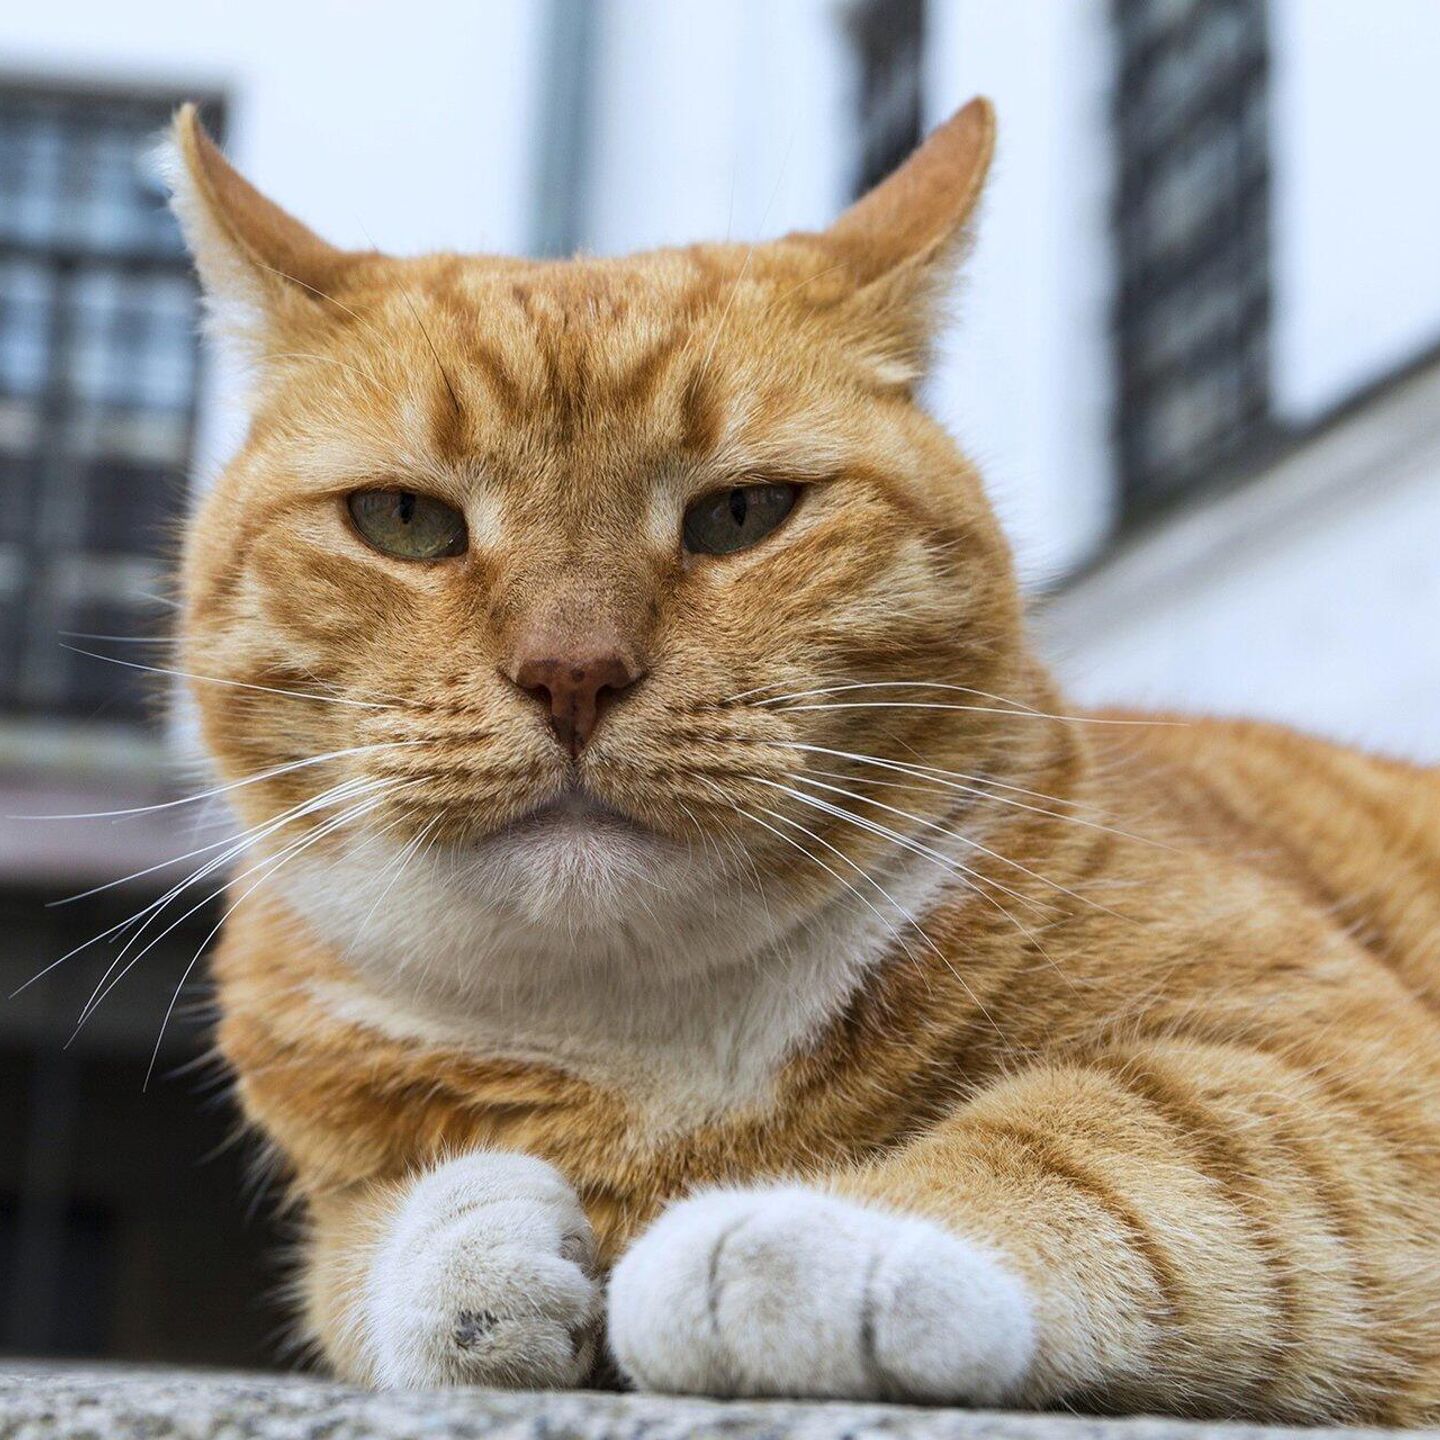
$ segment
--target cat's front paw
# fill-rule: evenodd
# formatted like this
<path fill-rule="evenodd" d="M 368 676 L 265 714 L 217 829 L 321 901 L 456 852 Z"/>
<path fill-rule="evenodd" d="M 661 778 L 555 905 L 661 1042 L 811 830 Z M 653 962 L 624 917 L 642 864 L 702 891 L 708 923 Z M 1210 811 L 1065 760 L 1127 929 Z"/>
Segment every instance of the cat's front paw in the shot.
<path fill-rule="evenodd" d="M 610 1342 L 621 1365 L 640 1388 L 719 1395 L 830 1397 L 983 1404 L 999 1402 L 1016 1392 L 1034 1351 L 1032 1304 L 1024 1287 L 988 1252 L 923 1219 L 893 1214 L 799 1187 L 712 1192 L 675 1204 L 630 1248 L 613 1273 L 609 1299 Z"/>
<path fill-rule="evenodd" d="M 572 1386 L 584 1381 L 593 1363 L 601 1304 L 593 1273 L 593 1238 L 573 1190 L 553 1167 L 529 1156 L 482 1152 L 443 1163 L 414 1184 L 381 1241 L 366 1286 L 364 1316 L 375 1382 L 386 1389 L 478 1385 L 530 1388 Z"/>

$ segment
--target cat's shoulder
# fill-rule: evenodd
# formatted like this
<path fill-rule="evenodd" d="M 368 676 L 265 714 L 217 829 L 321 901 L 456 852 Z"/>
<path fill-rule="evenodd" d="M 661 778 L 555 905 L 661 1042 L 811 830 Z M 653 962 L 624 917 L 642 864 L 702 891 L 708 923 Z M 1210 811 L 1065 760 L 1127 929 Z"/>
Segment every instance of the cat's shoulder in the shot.
<path fill-rule="evenodd" d="M 1330 802 L 1348 796 L 1382 809 L 1391 806 L 1412 824 L 1426 818 L 1440 824 L 1440 768 L 1310 734 L 1302 729 L 1271 721 L 1169 712 L 1147 712 L 1116 707 L 1097 709 L 1089 716 L 1104 728 L 1096 748 L 1113 771 L 1151 769 L 1156 775 L 1184 776 L 1227 789 L 1241 782 L 1248 791 L 1271 798 L 1283 795 L 1296 805 Z"/>
<path fill-rule="evenodd" d="M 1440 966 L 1436 962 L 1440 925 L 1440 770 L 1323 739 L 1270 722 L 1104 711 L 1093 718 L 1127 723 L 1096 725 L 1097 779 L 1111 808 L 1190 850 L 1197 848 L 1227 868 L 1238 864 L 1294 891 L 1400 973 L 1411 988 L 1440 1002 Z"/>

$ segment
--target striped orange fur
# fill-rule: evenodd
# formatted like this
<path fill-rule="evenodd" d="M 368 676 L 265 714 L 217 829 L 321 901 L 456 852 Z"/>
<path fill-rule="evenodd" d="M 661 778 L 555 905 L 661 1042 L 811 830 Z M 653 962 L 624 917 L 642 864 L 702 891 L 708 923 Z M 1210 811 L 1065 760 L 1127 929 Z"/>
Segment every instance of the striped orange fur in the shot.
<path fill-rule="evenodd" d="M 406 260 L 333 250 L 230 171 L 187 110 L 176 123 L 178 204 L 220 322 L 255 359 L 249 438 L 194 517 L 185 558 L 183 654 L 207 749 L 227 782 L 236 808 L 271 867 L 229 920 L 214 964 L 224 1008 L 219 1037 L 247 1117 L 277 1149 L 310 1223 L 302 1287 L 307 1330 L 340 1374 L 375 1379 L 358 1310 L 379 1236 L 416 1173 L 439 1158 L 491 1147 L 548 1159 L 578 1191 L 608 1267 L 669 1201 L 703 1187 L 787 1177 L 984 1242 L 1035 1295 L 1036 1354 L 1006 1402 L 1416 1424 L 1440 1414 L 1440 778 L 1259 723 L 1071 713 L 1028 646 L 1008 553 L 973 469 L 916 402 L 933 316 L 990 159 L 991 111 L 976 101 L 826 234 L 556 264 L 447 254 Z M 622 635 L 646 667 L 573 761 L 504 673 L 534 626 Z M 430 565 L 396 561 L 367 548 L 343 515 L 348 493 L 386 482 L 448 502 L 467 517 L 468 552 Z M 684 555 L 678 517 L 698 495 L 756 478 L 800 485 L 797 508 L 771 537 L 733 556 Z M 531 816 L 578 785 L 625 829 L 525 860 Z M 864 955 L 805 936 L 867 934 Z"/>

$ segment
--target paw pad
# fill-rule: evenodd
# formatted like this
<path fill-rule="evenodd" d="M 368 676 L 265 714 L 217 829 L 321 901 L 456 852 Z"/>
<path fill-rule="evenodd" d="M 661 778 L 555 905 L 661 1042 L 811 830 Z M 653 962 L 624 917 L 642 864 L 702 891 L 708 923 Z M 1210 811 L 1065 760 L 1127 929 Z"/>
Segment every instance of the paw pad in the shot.
<path fill-rule="evenodd" d="M 485 1153 L 450 1161 L 417 1180 L 378 1249 L 366 1286 L 366 1317 L 373 1381 L 386 1388 L 426 1388 L 458 1384 L 538 1387 L 581 1384 L 593 1360 L 599 1293 L 592 1276 L 593 1249 L 585 1216 L 573 1191 L 551 1167 L 529 1157 Z"/>
<path fill-rule="evenodd" d="M 491 1310 L 463 1310 L 458 1314 L 454 1331 L 454 1342 L 462 1349 L 469 1350 L 487 1341 L 491 1332 L 498 1322 L 498 1317 Z"/>

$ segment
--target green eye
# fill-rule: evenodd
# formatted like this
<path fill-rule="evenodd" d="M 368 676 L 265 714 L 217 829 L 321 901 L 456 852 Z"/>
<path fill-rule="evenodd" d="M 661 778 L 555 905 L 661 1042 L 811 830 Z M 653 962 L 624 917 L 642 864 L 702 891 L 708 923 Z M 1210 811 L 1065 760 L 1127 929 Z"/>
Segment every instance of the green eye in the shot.
<path fill-rule="evenodd" d="M 402 490 L 369 490 L 354 493 L 348 497 L 348 509 L 354 525 L 364 539 L 382 553 L 405 560 L 431 560 L 463 554 L 467 547 L 467 531 L 463 515 L 454 507 L 429 497 Z"/>
<path fill-rule="evenodd" d="M 789 514 L 798 498 L 799 487 L 792 484 L 763 484 L 738 487 L 706 496 L 695 502 L 686 512 L 683 528 L 685 547 L 693 553 L 722 555 L 748 548 L 772 532 Z"/>

